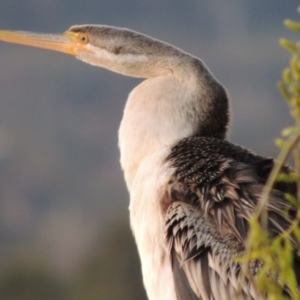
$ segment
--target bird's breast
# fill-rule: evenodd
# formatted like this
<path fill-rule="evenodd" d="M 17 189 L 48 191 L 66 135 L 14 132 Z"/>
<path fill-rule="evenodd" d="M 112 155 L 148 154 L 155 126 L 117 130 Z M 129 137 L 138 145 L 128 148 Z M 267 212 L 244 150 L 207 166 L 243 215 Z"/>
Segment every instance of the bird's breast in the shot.
<path fill-rule="evenodd" d="M 143 278 L 149 299 L 158 300 L 166 300 L 164 299 L 176 300 L 171 262 L 165 241 L 164 222 L 164 215 L 160 205 L 169 181 L 174 171 L 165 161 L 170 151 L 170 147 L 162 147 L 159 151 L 147 156 L 141 163 L 137 171 L 130 190 L 130 221 L 137 245 L 142 265 Z"/>

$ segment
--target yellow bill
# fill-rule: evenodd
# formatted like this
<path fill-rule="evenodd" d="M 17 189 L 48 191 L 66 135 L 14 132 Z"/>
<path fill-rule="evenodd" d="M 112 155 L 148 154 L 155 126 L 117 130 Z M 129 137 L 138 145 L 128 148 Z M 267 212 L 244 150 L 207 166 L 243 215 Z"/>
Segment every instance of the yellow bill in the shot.
<path fill-rule="evenodd" d="M 85 47 L 87 42 L 83 42 L 78 33 L 67 31 L 62 34 L 42 34 L 29 32 L 17 31 L 12 31 L 0 30 L 0 41 L 8 42 L 9 43 L 13 43 L 52 50 L 62 52 L 70 55 L 77 56 L 76 51 L 88 51 Z"/>

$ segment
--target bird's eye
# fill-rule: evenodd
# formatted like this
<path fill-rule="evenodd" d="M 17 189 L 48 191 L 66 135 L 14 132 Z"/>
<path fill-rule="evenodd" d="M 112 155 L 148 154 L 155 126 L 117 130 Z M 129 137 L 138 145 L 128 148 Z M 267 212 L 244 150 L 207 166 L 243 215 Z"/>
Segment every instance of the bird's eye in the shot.
<path fill-rule="evenodd" d="M 87 44 L 89 40 L 87 34 L 83 33 L 80 33 L 78 36 L 78 41 L 82 44 Z"/>

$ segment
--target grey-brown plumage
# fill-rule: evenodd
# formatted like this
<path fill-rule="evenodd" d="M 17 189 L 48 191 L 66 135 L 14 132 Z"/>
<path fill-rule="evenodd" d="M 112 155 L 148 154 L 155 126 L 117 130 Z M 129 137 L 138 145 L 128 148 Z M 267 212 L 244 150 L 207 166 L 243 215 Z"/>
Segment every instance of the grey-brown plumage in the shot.
<path fill-rule="evenodd" d="M 172 258 L 175 282 L 187 282 L 177 290 L 178 300 L 187 299 L 232 299 L 239 290 L 242 276 L 241 267 L 235 259 L 245 251 L 245 241 L 249 229 L 248 220 L 249 216 L 253 215 L 266 181 L 274 164 L 273 160 L 258 156 L 242 148 L 220 139 L 200 137 L 192 137 L 183 140 L 173 146 L 171 152 L 167 158 L 175 169 L 173 176 L 169 183 L 169 191 L 168 196 L 171 203 L 167 209 L 165 223 L 167 242 Z M 295 186 L 281 183 L 276 185 L 271 194 L 268 206 L 268 226 L 270 233 L 274 236 L 287 229 L 295 215 L 295 210 L 284 200 L 284 192 L 295 193 Z M 255 289 L 250 280 L 247 278 L 238 299 L 259 299 Z M 262 262 L 258 261 L 251 264 L 250 269 L 253 276 L 260 269 Z M 295 258 L 295 268 L 300 269 L 299 257 Z M 299 245 L 293 240 L 295 248 L 299 250 Z M 290 172 L 286 166 L 283 171 Z M 300 278 L 298 273 L 298 284 L 300 284 Z"/>

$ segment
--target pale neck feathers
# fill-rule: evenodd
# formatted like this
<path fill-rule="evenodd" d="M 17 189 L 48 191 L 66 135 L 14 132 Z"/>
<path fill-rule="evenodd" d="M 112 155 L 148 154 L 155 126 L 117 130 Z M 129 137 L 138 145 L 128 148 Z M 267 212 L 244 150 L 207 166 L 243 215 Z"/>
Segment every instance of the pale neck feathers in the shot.
<path fill-rule="evenodd" d="M 125 174 L 125 178 L 129 190 L 140 162 L 147 156 L 158 150 L 163 146 L 170 145 L 178 140 L 193 134 L 195 128 L 191 118 L 193 113 L 192 102 L 194 91 L 187 86 L 192 84 L 188 82 L 184 82 L 172 75 L 161 76 L 145 80 L 131 92 L 128 99 L 119 131 L 119 144 L 121 152 L 121 164 Z"/>
<path fill-rule="evenodd" d="M 104 26 L 91 26 L 79 27 L 75 26 L 70 29 L 75 32 L 81 31 L 88 34 L 90 43 L 85 47 L 90 51 L 78 52 L 78 58 L 91 64 L 103 67 L 115 72 L 134 77 L 148 78 L 130 93 L 125 109 L 119 132 L 119 144 L 121 152 L 121 164 L 124 171 L 127 185 L 130 189 L 137 170 L 141 162 L 144 158 L 165 146 L 171 145 L 175 142 L 183 138 L 194 135 L 212 135 L 223 138 L 225 136 L 228 120 L 228 105 L 226 93 L 224 89 L 211 74 L 202 61 L 190 55 L 175 47 L 144 35 L 130 30 Z"/>

